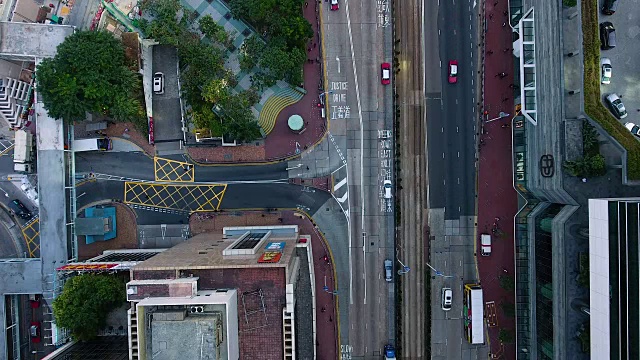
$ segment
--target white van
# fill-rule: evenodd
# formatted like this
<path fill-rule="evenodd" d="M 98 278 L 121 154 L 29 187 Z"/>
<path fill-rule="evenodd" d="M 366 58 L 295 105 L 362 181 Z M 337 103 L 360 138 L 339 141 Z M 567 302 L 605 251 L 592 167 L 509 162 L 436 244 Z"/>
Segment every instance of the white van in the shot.
<path fill-rule="evenodd" d="M 481 255 L 484 256 L 489 256 L 491 253 L 491 243 L 492 245 L 491 235 L 487 234 L 481 234 Z"/>

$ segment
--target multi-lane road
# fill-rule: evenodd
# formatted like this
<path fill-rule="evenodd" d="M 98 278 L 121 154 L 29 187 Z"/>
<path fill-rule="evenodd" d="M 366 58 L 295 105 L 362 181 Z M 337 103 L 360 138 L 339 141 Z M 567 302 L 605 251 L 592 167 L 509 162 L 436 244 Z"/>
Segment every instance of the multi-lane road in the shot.
<path fill-rule="evenodd" d="M 348 211 L 350 223 L 350 254 L 340 254 L 349 257 L 350 288 L 349 307 L 349 322 L 341 326 L 341 352 L 343 359 L 381 356 L 384 344 L 395 341 L 394 283 L 385 281 L 383 264 L 385 259 L 393 260 L 396 271 L 399 265 L 394 258 L 393 200 L 384 198 L 382 185 L 385 179 L 393 180 L 393 138 L 392 85 L 382 85 L 381 80 L 381 63 L 392 63 L 391 1 L 343 0 L 338 11 L 330 11 L 327 1 L 322 4 L 323 57 L 325 68 L 325 86 L 331 134 L 336 139 L 335 143 L 346 155 L 346 167 L 344 172 L 348 187 Z"/>

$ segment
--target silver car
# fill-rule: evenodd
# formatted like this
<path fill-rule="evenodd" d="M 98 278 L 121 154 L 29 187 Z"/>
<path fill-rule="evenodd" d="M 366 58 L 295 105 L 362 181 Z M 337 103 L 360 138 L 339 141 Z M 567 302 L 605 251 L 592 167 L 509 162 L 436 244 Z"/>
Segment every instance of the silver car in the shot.
<path fill-rule="evenodd" d="M 613 93 L 614 94 L 609 94 L 606 98 L 606 103 L 610 108 L 614 116 L 620 119 L 626 118 L 628 114 L 625 107 L 620 98 L 617 94 Z"/>
<path fill-rule="evenodd" d="M 602 58 L 601 61 L 601 83 L 604 84 L 610 84 L 610 82 L 612 75 L 612 69 L 611 60 L 608 58 Z"/>
<path fill-rule="evenodd" d="M 393 269 L 392 261 L 388 259 L 384 261 L 385 276 L 385 280 L 388 282 L 391 282 L 393 278 L 392 273 L 392 267 Z"/>

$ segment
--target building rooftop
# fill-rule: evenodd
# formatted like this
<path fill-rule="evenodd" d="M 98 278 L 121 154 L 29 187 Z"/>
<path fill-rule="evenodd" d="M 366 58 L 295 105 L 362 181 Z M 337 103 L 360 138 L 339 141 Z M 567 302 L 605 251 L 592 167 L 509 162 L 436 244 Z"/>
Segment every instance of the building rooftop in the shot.
<path fill-rule="evenodd" d="M 18 58 L 43 58 L 54 57 L 57 51 L 57 46 L 61 44 L 67 36 L 73 34 L 74 30 L 73 26 L 63 25 L 54 25 L 34 23 L 10 22 L 0 22 L 0 55 Z"/>
<path fill-rule="evenodd" d="M 238 268 L 252 268 L 287 267 L 292 257 L 298 238 L 298 227 L 284 226 L 273 226 L 268 228 L 262 227 L 252 227 L 234 228 L 235 233 L 208 233 L 200 234 L 137 265 L 132 270 L 136 271 L 145 270 L 209 269 Z M 236 245 L 245 238 L 241 237 L 246 234 L 263 233 L 270 233 L 269 237 L 259 242 L 253 254 L 248 251 L 238 255 L 223 255 L 223 251 L 232 245 Z M 277 242 L 282 248 L 277 251 L 267 251 L 267 246 L 272 245 Z M 268 256 L 275 253 L 281 253 L 277 258 Z"/>

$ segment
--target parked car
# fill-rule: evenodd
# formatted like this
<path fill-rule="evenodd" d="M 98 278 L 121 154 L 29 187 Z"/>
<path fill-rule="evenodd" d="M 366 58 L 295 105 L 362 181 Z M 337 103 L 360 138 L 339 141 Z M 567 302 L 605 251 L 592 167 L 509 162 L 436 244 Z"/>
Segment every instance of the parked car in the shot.
<path fill-rule="evenodd" d="M 606 103 L 610 108 L 614 116 L 620 119 L 626 118 L 628 114 L 625 107 L 621 100 L 617 94 L 613 93 L 614 94 L 609 94 L 606 98 Z"/>
<path fill-rule="evenodd" d="M 611 60 L 608 58 L 602 58 L 601 61 L 601 67 L 602 71 L 601 78 L 601 83 L 604 84 L 610 84 L 610 82 L 612 74 L 612 69 Z"/>
<path fill-rule="evenodd" d="M 608 15 L 613 15 L 617 9 L 618 5 L 618 0 L 604 0 L 603 3 L 602 9 L 601 9 L 603 14 Z"/>
<path fill-rule="evenodd" d="M 443 288 L 442 291 L 442 310 L 447 311 L 451 310 L 452 304 L 452 292 L 451 288 Z"/>
<path fill-rule="evenodd" d="M 330 9 L 333 11 L 335 11 L 339 9 L 339 5 L 338 0 L 331 0 L 331 5 Z"/>
<path fill-rule="evenodd" d="M 164 92 L 164 74 L 161 72 L 157 72 L 154 74 L 153 81 L 153 88 L 155 93 L 158 94 L 163 94 Z"/>
<path fill-rule="evenodd" d="M 640 137 L 640 127 L 633 123 L 629 122 L 627 122 L 626 124 L 625 122 L 625 127 L 634 135 L 637 137 Z"/>
<path fill-rule="evenodd" d="M 10 209 L 18 216 L 23 219 L 28 219 L 32 218 L 32 214 L 29 210 L 20 200 L 16 199 L 15 199 L 8 203 Z"/>
<path fill-rule="evenodd" d="M 615 28 L 611 22 L 604 22 L 600 24 L 600 33 L 601 49 L 604 50 L 610 49 L 615 47 L 616 43 Z"/>
<path fill-rule="evenodd" d="M 381 82 L 383 85 L 387 85 L 391 83 L 390 82 L 391 67 L 390 63 L 382 63 L 381 66 Z"/>
<path fill-rule="evenodd" d="M 31 322 L 31 323 L 29 330 L 32 344 L 33 343 L 40 343 L 41 341 L 41 329 L 40 322 Z"/>
<path fill-rule="evenodd" d="M 392 197 L 392 182 L 389 180 L 384 180 L 383 184 L 384 190 L 384 198 L 387 199 L 391 199 Z"/>
<path fill-rule="evenodd" d="M 392 273 L 393 268 L 393 264 L 391 260 L 388 259 L 384 261 L 385 276 L 385 280 L 388 282 L 391 282 L 393 278 Z"/>
<path fill-rule="evenodd" d="M 448 82 L 452 84 L 457 83 L 458 65 L 458 61 L 456 60 L 450 60 L 449 63 L 449 69 Z"/>

